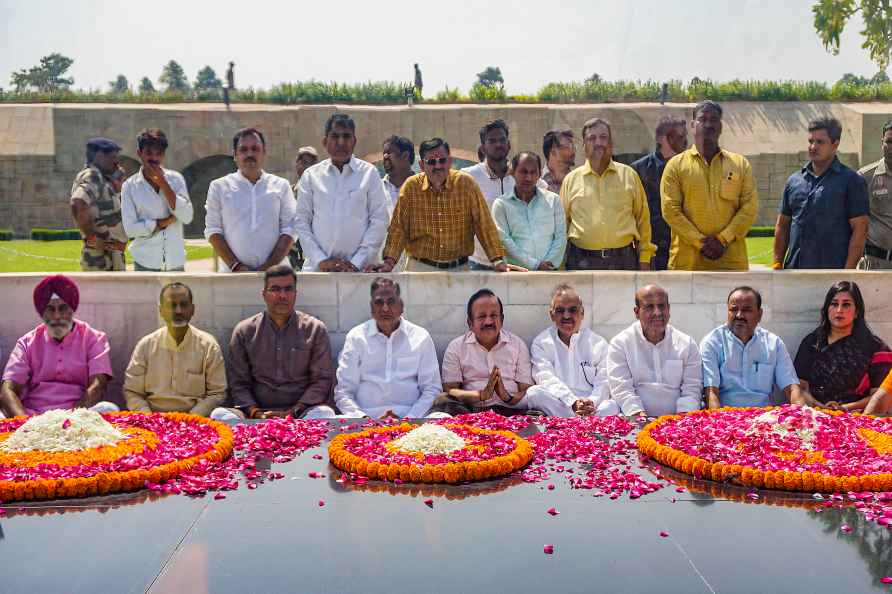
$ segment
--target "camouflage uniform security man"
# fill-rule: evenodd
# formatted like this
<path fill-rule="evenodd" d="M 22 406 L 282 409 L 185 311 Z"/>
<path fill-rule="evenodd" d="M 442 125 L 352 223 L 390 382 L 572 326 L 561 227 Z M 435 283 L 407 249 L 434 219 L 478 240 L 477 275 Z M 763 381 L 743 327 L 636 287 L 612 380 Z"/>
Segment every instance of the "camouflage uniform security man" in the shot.
<path fill-rule="evenodd" d="M 122 179 L 118 161 L 119 144 L 105 138 L 92 138 L 86 144 L 86 168 L 77 174 L 72 187 L 70 201 L 73 218 L 82 235 L 84 243 L 81 260 L 81 268 L 85 271 L 126 271 L 124 252 L 128 239 L 122 223 L 120 192 Z"/>

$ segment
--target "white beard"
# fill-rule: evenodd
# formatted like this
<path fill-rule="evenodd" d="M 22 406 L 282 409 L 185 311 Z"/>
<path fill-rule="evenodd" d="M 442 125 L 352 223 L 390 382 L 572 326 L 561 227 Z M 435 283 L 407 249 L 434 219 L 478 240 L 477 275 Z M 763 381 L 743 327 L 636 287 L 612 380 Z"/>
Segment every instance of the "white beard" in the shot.
<path fill-rule="evenodd" d="M 70 319 L 66 322 L 64 322 L 60 325 L 56 325 L 54 326 L 47 323 L 46 325 L 49 332 L 52 337 L 57 340 L 61 340 L 70 333 L 73 327 L 73 323 Z"/>

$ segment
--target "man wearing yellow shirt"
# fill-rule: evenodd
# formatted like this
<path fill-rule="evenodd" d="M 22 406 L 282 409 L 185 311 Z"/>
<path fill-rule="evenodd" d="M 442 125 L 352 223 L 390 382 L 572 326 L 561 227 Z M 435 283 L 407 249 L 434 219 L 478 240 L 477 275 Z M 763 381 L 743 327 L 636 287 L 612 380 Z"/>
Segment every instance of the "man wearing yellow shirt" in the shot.
<path fill-rule="evenodd" d="M 190 325 L 194 310 L 191 290 L 184 284 L 176 282 L 165 286 L 160 293 L 160 313 L 165 322 L 165 326 L 141 339 L 137 344 L 125 373 L 124 393 L 127 406 L 130 410 L 142 412 L 186 412 L 206 417 L 224 402 L 227 386 L 225 366 L 219 345 L 213 336 Z"/>
<path fill-rule="evenodd" d="M 693 111 L 694 146 L 674 157 L 666 165 L 661 182 L 661 201 L 663 217 L 672 230 L 669 270 L 748 270 L 748 259 L 745 238 L 756 217 L 758 209 L 758 198 L 750 164 L 744 156 L 719 148 L 718 142 L 722 129 L 722 108 L 717 102 L 706 100 L 697 104 Z"/>
<path fill-rule="evenodd" d="M 562 182 L 560 194 L 567 220 L 568 246 L 566 264 L 567 270 L 649 270 L 656 247 L 651 241 L 650 218 L 646 195 L 637 173 L 631 167 L 612 161 L 612 137 L 610 124 L 603 119 L 593 118 L 584 123 L 582 133 L 587 162 L 567 175 Z"/>

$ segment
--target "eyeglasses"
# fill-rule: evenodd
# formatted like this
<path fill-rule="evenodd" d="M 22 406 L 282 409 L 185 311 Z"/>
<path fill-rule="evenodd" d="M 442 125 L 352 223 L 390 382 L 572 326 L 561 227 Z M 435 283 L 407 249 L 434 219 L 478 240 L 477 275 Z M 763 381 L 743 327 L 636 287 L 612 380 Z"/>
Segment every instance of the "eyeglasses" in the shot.
<path fill-rule="evenodd" d="M 447 163 L 449 159 L 448 157 L 444 157 L 440 158 L 431 158 L 424 161 L 427 166 L 432 167 L 436 165 L 443 165 Z"/>
<path fill-rule="evenodd" d="M 577 315 L 579 312 L 579 307 L 575 306 L 568 307 L 570 308 L 556 307 L 554 308 L 553 313 L 558 316 L 563 316 L 566 312 L 573 316 Z"/>
<path fill-rule="evenodd" d="M 271 293 L 275 295 L 282 294 L 288 294 L 296 292 L 296 287 L 292 285 L 293 286 L 272 286 L 265 289 L 266 293 Z"/>

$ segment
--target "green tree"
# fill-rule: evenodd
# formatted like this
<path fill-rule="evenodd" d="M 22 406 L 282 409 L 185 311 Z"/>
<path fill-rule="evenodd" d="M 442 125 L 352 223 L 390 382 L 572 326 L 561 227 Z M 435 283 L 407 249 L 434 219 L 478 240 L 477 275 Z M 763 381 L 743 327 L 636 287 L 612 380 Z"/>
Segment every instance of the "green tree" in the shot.
<path fill-rule="evenodd" d="M 67 89 L 74 83 L 73 78 L 63 78 L 63 76 L 71 66 L 74 60 L 59 53 L 54 53 L 40 59 L 40 64 L 29 69 L 23 69 L 12 74 L 11 83 L 15 86 L 17 91 L 22 91 L 32 87 L 41 92 L 50 92 Z"/>
<path fill-rule="evenodd" d="M 863 38 L 862 48 L 868 50 L 871 60 L 883 71 L 889 64 L 892 51 L 892 7 L 889 0 L 818 0 L 812 7 L 814 18 L 813 24 L 826 50 L 837 56 L 840 48 L 840 36 L 847 23 L 859 11 L 864 23 L 864 29 L 860 32 Z"/>
<path fill-rule="evenodd" d="M 109 84 L 111 88 L 111 93 L 126 93 L 129 89 L 129 82 L 125 75 L 119 74 L 114 81 L 110 81 Z"/>
<path fill-rule="evenodd" d="M 213 68 L 206 66 L 198 72 L 194 87 L 197 90 L 213 90 L 222 88 L 222 82 L 217 76 Z"/>
<path fill-rule="evenodd" d="M 164 67 L 158 82 L 166 85 L 166 91 L 180 92 L 184 93 L 189 91 L 189 83 L 182 67 L 174 60 L 170 60 Z"/>
<path fill-rule="evenodd" d="M 495 86 L 504 87 L 504 80 L 501 71 L 499 67 L 488 66 L 481 72 L 477 74 L 477 83 L 486 87 L 497 87 Z"/>
<path fill-rule="evenodd" d="M 143 77 L 140 82 L 139 89 L 139 94 L 150 94 L 155 92 L 154 86 L 151 80 L 147 77 Z"/>

